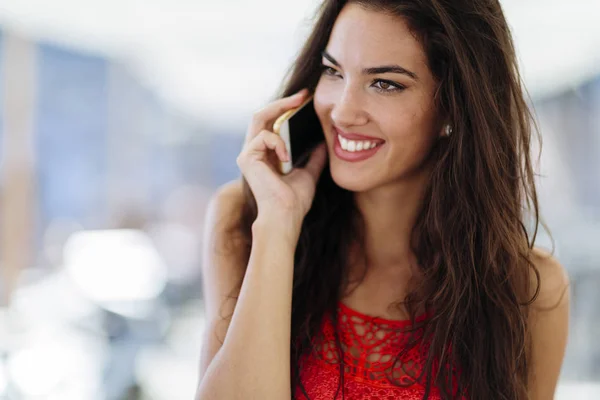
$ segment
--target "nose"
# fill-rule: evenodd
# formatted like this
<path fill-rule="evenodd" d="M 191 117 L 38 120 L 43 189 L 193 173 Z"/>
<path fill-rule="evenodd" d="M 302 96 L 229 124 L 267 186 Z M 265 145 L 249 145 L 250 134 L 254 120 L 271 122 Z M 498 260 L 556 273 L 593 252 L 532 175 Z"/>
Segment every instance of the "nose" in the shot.
<path fill-rule="evenodd" d="M 367 114 L 364 110 L 360 96 L 355 91 L 348 87 L 347 87 L 342 92 L 337 100 L 334 104 L 331 113 L 331 118 L 334 124 L 342 128 L 346 128 L 354 126 L 358 126 L 366 124 L 368 120 Z"/>

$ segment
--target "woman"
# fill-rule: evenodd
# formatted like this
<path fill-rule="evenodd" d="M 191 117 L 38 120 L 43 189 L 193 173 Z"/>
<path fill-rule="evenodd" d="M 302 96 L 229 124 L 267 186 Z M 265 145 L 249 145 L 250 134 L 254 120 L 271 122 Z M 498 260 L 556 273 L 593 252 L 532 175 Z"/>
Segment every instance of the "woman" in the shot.
<path fill-rule="evenodd" d="M 513 399 L 552 400 L 566 344 L 569 299 L 567 275 L 557 261 L 533 246 L 538 223 L 538 207 L 530 156 L 531 118 L 523 94 L 509 31 L 498 0 L 439 0 L 355 1 L 325 0 L 312 33 L 298 57 L 281 98 L 254 115 L 237 162 L 245 180 L 223 186 L 212 200 L 206 232 L 204 287 L 208 325 L 200 369 L 199 399 Z M 273 155 L 283 161 L 287 156 L 283 141 L 271 131 L 275 118 L 299 104 L 310 94 L 314 94 L 314 107 L 325 133 L 326 143 L 315 150 L 306 166 L 282 177 L 273 167 Z M 352 162 L 352 154 L 377 144 L 366 156 Z"/>

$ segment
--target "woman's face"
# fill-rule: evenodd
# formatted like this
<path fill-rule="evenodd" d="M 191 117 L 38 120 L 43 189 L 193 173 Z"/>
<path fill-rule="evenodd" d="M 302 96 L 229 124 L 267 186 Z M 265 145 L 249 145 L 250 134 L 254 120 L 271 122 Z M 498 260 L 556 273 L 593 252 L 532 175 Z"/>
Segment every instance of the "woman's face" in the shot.
<path fill-rule="evenodd" d="M 352 191 L 364 191 L 413 177 L 422 171 L 434 143 L 441 134 L 441 126 L 438 122 L 433 100 L 436 84 L 427 64 L 426 56 L 421 45 L 409 30 L 407 25 L 401 18 L 366 10 L 360 6 L 352 3 L 345 6 L 336 21 L 322 60 L 324 69 L 315 92 L 314 106 L 324 130 L 328 148 L 330 168 L 333 179 L 339 186 Z"/>

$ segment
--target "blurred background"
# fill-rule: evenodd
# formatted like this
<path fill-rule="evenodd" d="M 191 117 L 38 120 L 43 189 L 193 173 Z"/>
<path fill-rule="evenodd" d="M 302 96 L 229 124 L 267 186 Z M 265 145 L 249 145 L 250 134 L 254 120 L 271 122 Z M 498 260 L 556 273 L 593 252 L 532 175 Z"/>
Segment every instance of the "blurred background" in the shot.
<path fill-rule="evenodd" d="M 309 29 L 317 0 L 232 0 L 213 2 L 199 0 L 1 0 L 0 13 L 0 400 L 180 400 L 193 398 L 204 326 L 200 266 L 203 218 L 207 200 L 217 186 L 239 176 L 235 162 L 250 115 L 271 99 Z M 503 0 L 503 6 L 513 30 L 524 77 L 536 111 L 544 141 L 539 184 L 543 214 L 556 241 L 556 255 L 571 275 L 573 299 L 570 339 L 557 399 L 600 399 L 600 117 L 600 2 L 596 0 Z M 541 235 L 540 245 L 551 246 L 547 236 Z"/>

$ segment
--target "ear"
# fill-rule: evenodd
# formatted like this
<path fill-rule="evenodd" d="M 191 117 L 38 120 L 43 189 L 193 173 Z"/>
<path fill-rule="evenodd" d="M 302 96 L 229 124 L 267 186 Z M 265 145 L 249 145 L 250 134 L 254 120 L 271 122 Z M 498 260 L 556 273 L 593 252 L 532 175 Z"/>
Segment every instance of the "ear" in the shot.
<path fill-rule="evenodd" d="M 446 136 L 445 133 L 446 124 L 442 124 L 440 128 L 439 129 L 438 137 L 441 139 L 445 137 Z"/>

